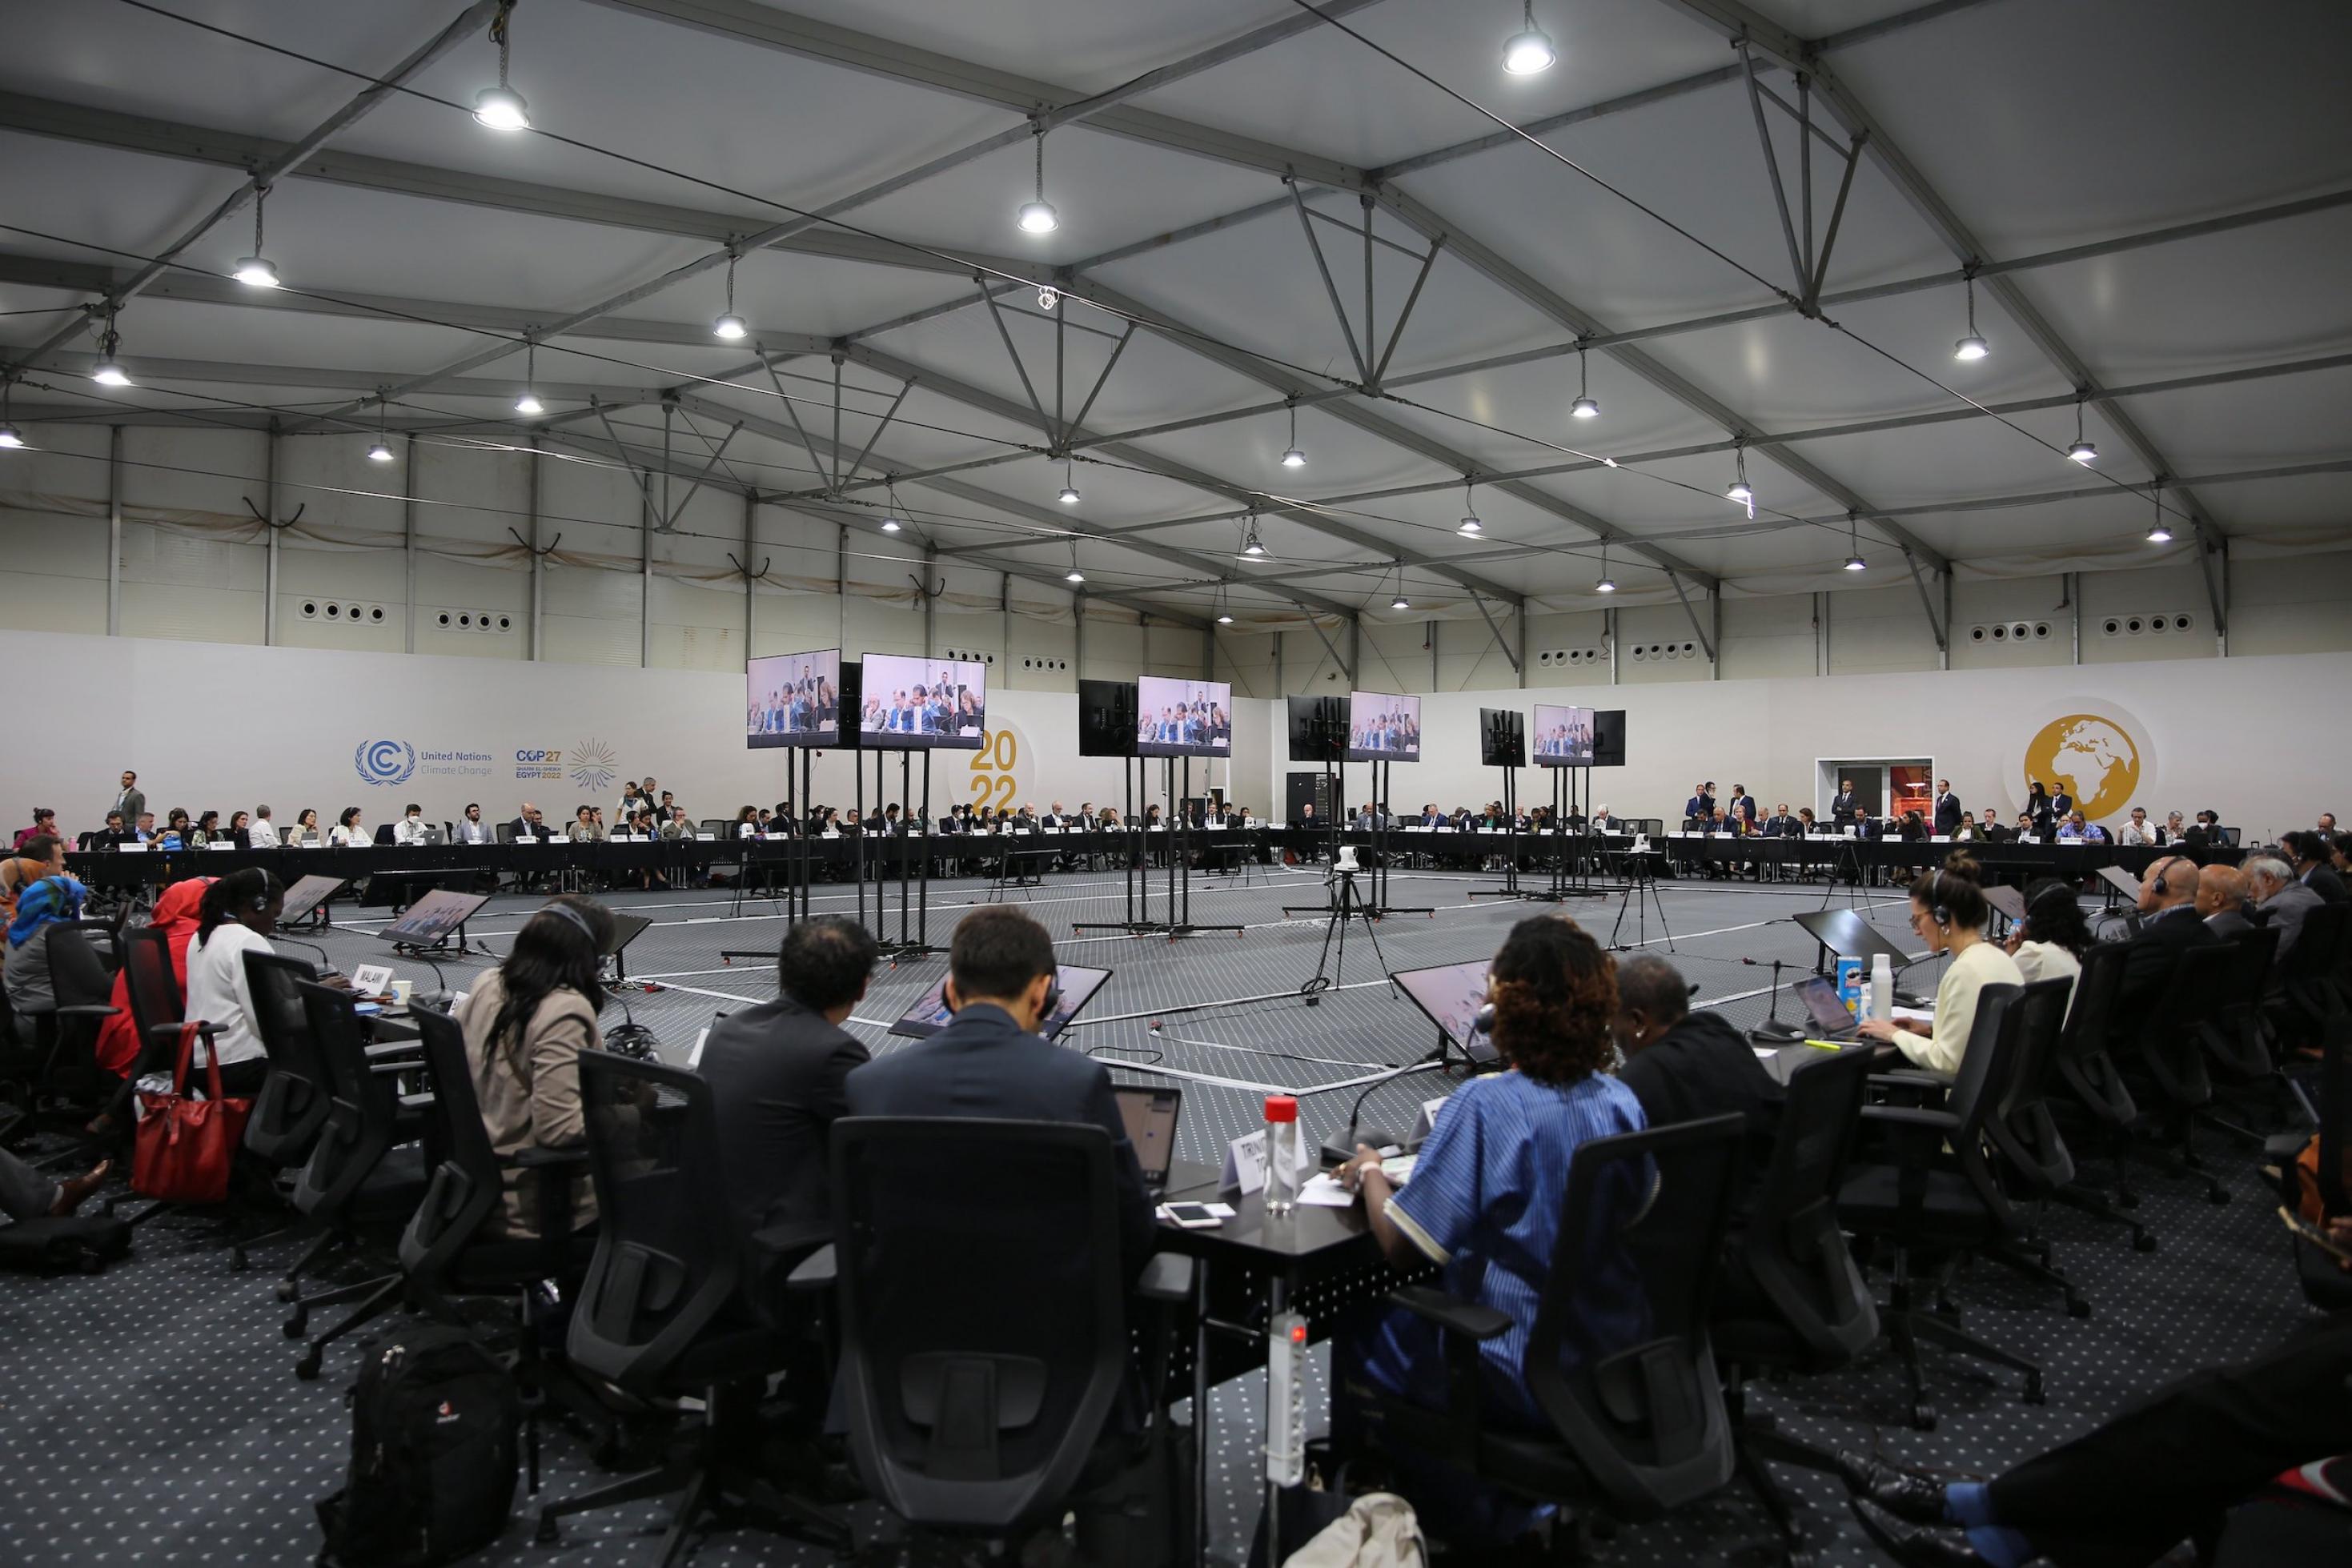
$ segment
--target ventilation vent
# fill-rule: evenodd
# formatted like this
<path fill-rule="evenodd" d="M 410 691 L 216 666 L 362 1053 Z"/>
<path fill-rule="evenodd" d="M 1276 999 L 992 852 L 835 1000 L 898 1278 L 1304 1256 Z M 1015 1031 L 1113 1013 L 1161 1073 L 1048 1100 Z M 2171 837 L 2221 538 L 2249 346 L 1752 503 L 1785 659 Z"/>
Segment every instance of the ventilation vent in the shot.
<path fill-rule="evenodd" d="M 1041 672 L 1053 671 L 1067 671 L 1069 663 L 1066 660 L 1057 660 L 1040 657 L 1024 657 L 1022 661 L 1022 667 L 1025 670 L 1033 670 Z"/>
<path fill-rule="evenodd" d="M 1607 645 L 1593 647 L 1543 650 L 1537 654 L 1539 666 L 1580 666 L 1603 664 L 1608 660 Z"/>
<path fill-rule="evenodd" d="M 318 598 L 307 598 L 298 602 L 298 613 L 301 619 L 335 624 L 383 625 L 390 618 L 387 607 L 379 603 Z"/>
<path fill-rule="evenodd" d="M 518 622 L 514 613 L 468 609 L 438 609 L 432 612 L 435 625 L 441 630 L 497 635 L 512 632 Z"/>
<path fill-rule="evenodd" d="M 1979 623 L 1969 627 L 1969 638 L 1974 644 L 2023 643 L 2049 640 L 2053 634 L 2053 625 L 2045 621 L 2029 622 L 2018 622 Z"/>
<path fill-rule="evenodd" d="M 2141 612 L 2109 615 L 2102 619 L 2099 628 L 2101 635 L 2112 638 L 2180 634 L 2194 632 L 2198 622 L 2192 612 Z"/>
<path fill-rule="evenodd" d="M 996 653 L 975 651 L 961 651 L 950 649 L 942 651 L 940 656 L 951 661 L 982 663 L 990 666 L 996 663 Z"/>

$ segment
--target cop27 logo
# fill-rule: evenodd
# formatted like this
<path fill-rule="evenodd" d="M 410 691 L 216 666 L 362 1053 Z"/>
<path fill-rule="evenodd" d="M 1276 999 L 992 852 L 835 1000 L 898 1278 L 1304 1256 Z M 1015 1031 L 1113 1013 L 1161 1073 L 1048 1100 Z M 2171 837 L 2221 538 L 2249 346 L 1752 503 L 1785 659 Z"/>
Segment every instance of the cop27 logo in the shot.
<path fill-rule="evenodd" d="M 574 782 L 590 794 L 600 793 L 609 787 L 616 776 L 616 754 L 602 741 L 592 738 L 574 747 L 570 753 L 571 760 L 570 774 Z"/>
<path fill-rule="evenodd" d="M 362 782 L 373 786 L 391 786 L 404 782 L 414 775 L 418 761 L 413 746 L 399 740 L 379 739 L 364 741 L 356 748 L 353 760 L 356 772 Z"/>

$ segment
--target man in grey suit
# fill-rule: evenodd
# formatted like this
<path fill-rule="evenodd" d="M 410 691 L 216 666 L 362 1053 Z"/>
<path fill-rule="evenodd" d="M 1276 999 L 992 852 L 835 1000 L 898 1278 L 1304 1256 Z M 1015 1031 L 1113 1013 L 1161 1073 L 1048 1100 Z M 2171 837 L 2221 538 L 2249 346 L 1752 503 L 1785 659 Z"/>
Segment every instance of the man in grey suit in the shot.
<path fill-rule="evenodd" d="M 1094 1124 L 1104 1128 L 1111 1139 L 1123 1262 L 1132 1281 L 1152 1252 L 1156 1220 L 1103 1062 L 1052 1045 L 1036 1031 L 1058 1001 L 1056 959 L 1046 929 L 1019 909 L 999 904 L 968 913 L 953 930 L 944 998 L 954 1017 L 939 1033 L 856 1069 L 845 1079 L 847 1110 L 854 1116 L 974 1117 Z"/>
<path fill-rule="evenodd" d="M 2270 855 L 2257 855 L 2247 860 L 2242 867 L 2247 884 L 2247 895 L 2264 923 L 2281 932 L 2276 962 L 2284 963 L 2300 936 L 2305 917 L 2312 909 L 2323 906 L 2325 901 L 2317 892 L 2295 880 L 2293 871 L 2284 861 Z"/>
<path fill-rule="evenodd" d="M 2245 875 L 2236 867 L 2214 864 L 2200 868 L 2195 907 L 2210 929 L 2225 940 L 2234 940 L 2255 927 L 2243 913 L 2247 884 Z"/>
<path fill-rule="evenodd" d="M 137 774 L 132 770 L 125 769 L 121 776 L 121 791 L 110 811 L 121 814 L 125 824 L 136 825 L 146 810 L 145 797 L 137 786 Z"/>

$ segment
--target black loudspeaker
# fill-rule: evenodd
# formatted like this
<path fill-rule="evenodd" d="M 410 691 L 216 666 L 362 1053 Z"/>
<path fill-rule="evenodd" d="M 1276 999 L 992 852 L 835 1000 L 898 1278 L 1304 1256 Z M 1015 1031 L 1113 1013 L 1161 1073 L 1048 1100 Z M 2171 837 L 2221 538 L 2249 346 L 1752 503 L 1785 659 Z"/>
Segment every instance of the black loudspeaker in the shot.
<path fill-rule="evenodd" d="M 1079 718 L 1079 756 L 1130 758 L 1137 754 L 1138 727 L 1138 687 L 1135 683 L 1101 680 L 1081 680 L 1078 684 Z"/>
<path fill-rule="evenodd" d="M 1481 708 L 1479 712 L 1479 729 L 1482 767 L 1522 767 L 1526 765 L 1525 726 L 1524 716 L 1514 710 Z"/>
<path fill-rule="evenodd" d="M 1597 767 L 1621 767 L 1626 764 L 1626 710 L 1595 710 L 1593 717 L 1593 765 Z"/>
<path fill-rule="evenodd" d="M 1349 724 L 1349 698 L 1343 697 L 1291 696 L 1287 700 L 1287 759 L 1294 762 L 1339 762 L 1344 760 Z"/>
<path fill-rule="evenodd" d="M 837 749 L 858 749 L 861 741 L 860 724 L 862 710 L 862 662 L 844 658 L 839 672 L 839 737 Z"/>

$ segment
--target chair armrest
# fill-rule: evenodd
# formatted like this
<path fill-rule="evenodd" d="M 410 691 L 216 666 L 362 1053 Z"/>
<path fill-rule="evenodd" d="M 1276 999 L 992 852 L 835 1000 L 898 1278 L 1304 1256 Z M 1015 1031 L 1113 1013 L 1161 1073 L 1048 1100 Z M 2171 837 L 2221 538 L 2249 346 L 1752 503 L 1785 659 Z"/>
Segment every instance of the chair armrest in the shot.
<path fill-rule="evenodd" d="M 1885 1072 L 1868 1074 L 1866 1083 L 1874 1087 L 1908 1086 L 1947 1090 L 1951 1087 L 1952 1080 L 1926 1070 L 1892 1070 Z"/>
<path fill-rule="evenodd" d="M 437 1096 L 431 1092 L 400 1095 L 397 1102 L 398 1109 L 404 1113 L 419 1113 L 437 1103 Z"/>
<path fill-rule="evenodd" d="M 835 1246 L 829 1241 L 813 1252 L 793 1270 L 787 1281 L 787 1290 L 795 1292 L 826 1291 L 833 1289 L 836 1281 L 837 1260 Z"/>
<path fill-rule="evenodd" d="M 551 1147 L 531 1146 L 521 1149 L 512 1155 L 501 1157 L 500 1163 L 520 1168 L 585 1168 L 589 1162 L 588 1151 L 584 1146 Z"/>
<path fill-rule="evenodd" d="M 1860 1113 L 1864 1119 L 1903 1125 L 1948 1130 L 1957 1129 L 1958 1117 L 1950 1112 L 1921 1108 L 1878 1105 L 1864 1105 Z"/>
<path fill-rule="evenodd" d="M 423 1041 L 419 1039 L 413 1040 L 394 1040 L 370 1045 L 363 1048 L 366 1058 L 373 1063 L 402 1058 L 421 1058 L 424 1052 Z"/>
<path fill-rule="evenodd" d="M 152 1025 L 144 1032 L 149 1040 L 166 1039 L 176 1042 L 184 1025 L 178 1022 Z M 212 1033 L 211 1026 L 198 1022 L 197 1027 L 202 1037 L 209 1043 Z"/>
<path fill-rule="evenodd" d="M 1140 1299 L 1169 1303 L 1181 1303 L 1189 1300 L 1192 1292 L 1195 1270 L 1194 1260 L 1188 1256 L 1171 1252 L 1156 1252 L 1150 1256 L 1133 1287 L 1133 1293 Z"/>
<path fill-rule="evenodd" d="M 1388 1301 L 1443 1328 L 1478 1342 L 1491 1341 L 1508 1332 L 1513 1320 L 1498 1310 L 1465 1301 L 1432 1287 L 1407 1286 L 1390 1292 Z"/>
<path fill-rule="evenodd" d="M 105 1004 L 83 1004 L 59 1007 L 54 1009 L 52 1016 L 59 1018 L 105 1018 L 116 1016 L 122 1010 Z"/>
<path fill-rule="evenodd" d="M 419 1071 L 420 1064 L 415 1062 L 371 1062 L 369 1071 L 372 1077 L 386 1079 L 395 1079 L 402 1076 L 414 1074 Z"/>

